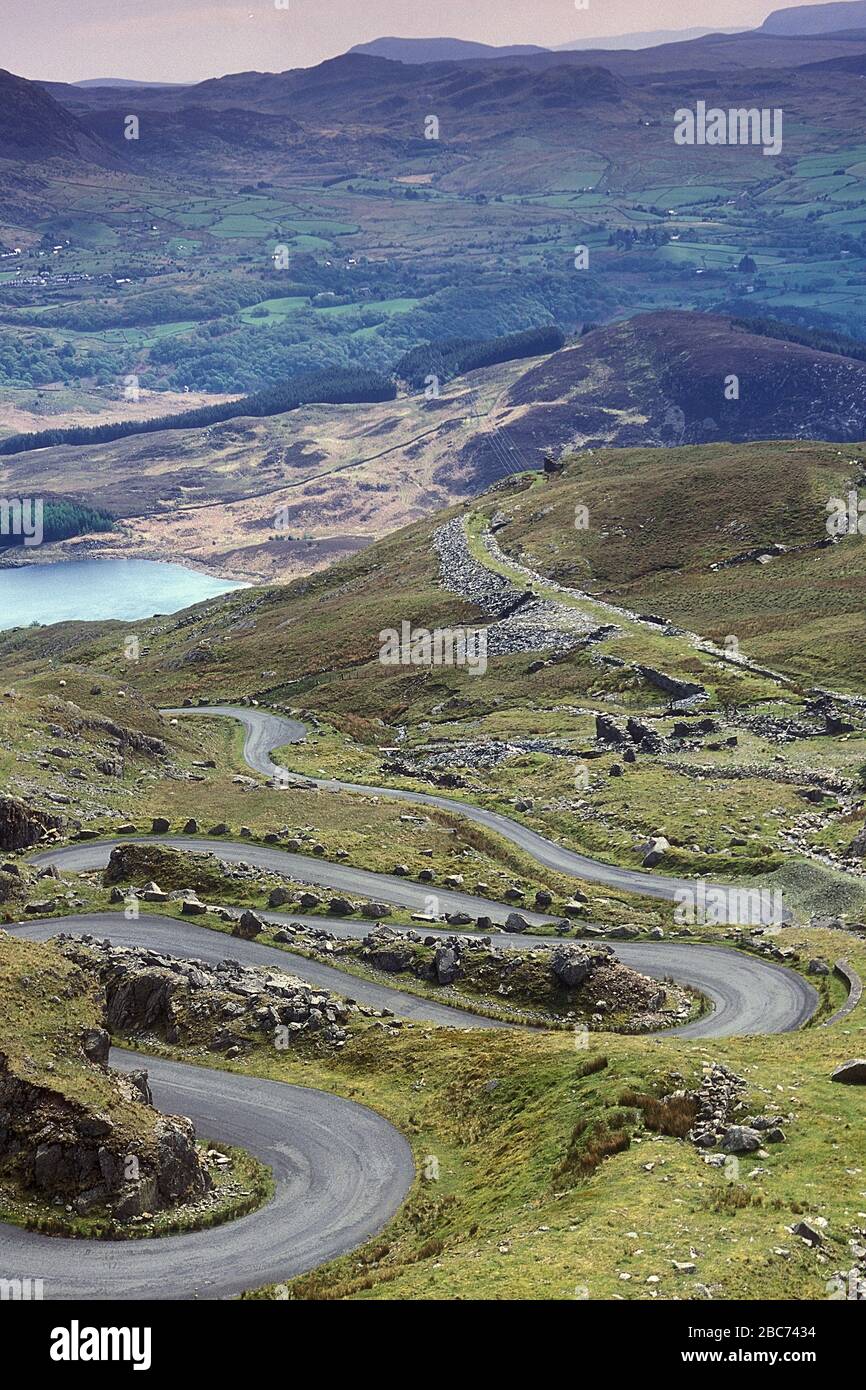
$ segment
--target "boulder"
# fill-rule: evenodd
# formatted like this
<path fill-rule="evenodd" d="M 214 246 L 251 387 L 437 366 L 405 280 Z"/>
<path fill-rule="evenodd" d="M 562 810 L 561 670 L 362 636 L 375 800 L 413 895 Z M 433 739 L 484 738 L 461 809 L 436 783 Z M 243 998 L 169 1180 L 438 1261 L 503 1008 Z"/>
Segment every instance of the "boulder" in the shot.
<path fill-rule="evenodd" d="M 368 937 L 370 943 L 369 948 L 365 953 L 366 957 L 372 965 L 389 973 L 399 973 L 409 971 L 416 960 L 414 954 L 410 948 L 384 942 L 376 942 Z"/>
<path fill-rule="evenodd" d="M 185 823 L 183 827 L 183 833 L 188 834 L 197 834 L 199 830 L 199 824 L 195 818 L 189 818 Z"/>
<path fill-rule="evenodd" d="M 268 906 L 272 908 L 278 908 L 291 902 L 294 896 L 291 891 L 283 887 L 275 887 L 270 892 L 268 899 Z"/>
<path fill-rule="evenodd" d="M 553 952 L 551 958 L 551 967 L 558 980 L 568 989 L 576 988 L 585 982 L 591 971 L 590 961 L 585 952 L 573 946 L 559 946 Z"/>
<path fill-rule="evenodd" d="M 347 898 L 340 896 L 335 896 L 330 899 L 328 904 L 329 912 L 334 915 L 341 916 L 347 916 L 352 914 L 355 910 L 355 906 L 353 902 Z"/>
<path fill-rule="evenodd" d="M 369 902 L 362 905 L 360 909 L 361 915 L 367 919 L 376 920 L 391 914 L 391 907 L 387 904 L 379 902 Z"/>
<path fill-rule="evenodd" d="M 245 940 L 253 940 L 265 929 L 265 922 L 252 911 L 246 910 L 232 927 L 231 935 Z"/>
<path fill-rule="evenodd" d="M 528 921 L 521 913 L 515 912 L 510 912 L 507 917 L 504 926 L 505 931 L 511 933 L 525 933 L 531 931 L 531 925 Z"/>
<path fill-rule="evenodd" d="M 145 901 L 150 902 L 163 903 L 168 901 L 169 895 L 160 888 L 156 882 L 152 881 L 145 885 L 138 895 Z"/>
<path fill-rule="evenodd" d="M 157 834 L 162 834 L 168 832 L 170 828 L 170 823 L 168 819 L 164 817 L 155 817 L 152 821 L 152 833 Z"/>
<path fill-rule="evenodd" d="M 837 1082 L 845 1084 L 866 1084 L 866 1059 L 858 1058 L 844 1062 L 831 1073 L 831 1080 Z"/>
<path fill-rule="evenodd" d="M 792 1233 L 802 1239 L 809 1245 L 814 1248 L 821 1245 L 823 1241 L 823 1237 L 821 1233 L 805 1221 L 801 1221 L 792 1227 Z"/>
<path fill-rule="evenodd" d="M 434 958 L 434 968 L 439 985 L 447 985 L 452 983 L 459 974 L 459 964 L 456 951 L 452 947 L 442 946 L 436 950 Z"/>
<path fill-rule="evenodd" d="M 225 835 L 230 833 L 229 826 L 225 823 L 219 823 L 209 829 L 207 833 L 214 836 Z"/>
<path fill-rule="evenodd" d="M 727 1128 L 722 1140 L 721 1147 L 725 1152 L 734 1154 L 754 1152 L 761 1147 L 762 1137 L 760 1132 L 752 1128 L 741 1125 L 732 1125 Z"/>
<path fill-rule="evenodd" d="M 663 836 L 655 836 L 642 847 L 643 854 L 642 867 L 647 868 L 655 867 L 661 860 L 670 848 L 670 842 Z"/>
<path fill-rule="evenodd" d="M 585 910 L 585 903 L 574 897 L 563 905 L 562 911 L 565 916 L 570 917 L 578 916 L 583 914 Z"/>
<path fill-rule="evenodd" d="M 111 1042 L 110 1035 L 104 1028 L 91 1028 L 85 1030 L 81 1040 L 82 1050 L 88 1061 L 100 1066 L 105 1066 L 108 1061 Z"/>

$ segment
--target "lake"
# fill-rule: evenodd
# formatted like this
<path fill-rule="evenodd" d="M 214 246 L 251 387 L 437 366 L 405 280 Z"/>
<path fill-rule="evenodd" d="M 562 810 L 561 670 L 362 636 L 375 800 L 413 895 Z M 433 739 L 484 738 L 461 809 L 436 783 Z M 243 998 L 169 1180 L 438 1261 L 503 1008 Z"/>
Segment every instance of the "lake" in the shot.
<path fill-rule="evenodd" d="M 244 586 L 174 564 L 143 560 L 93 559 L 29 565 L 13 569 L 0 569 L 0 630 L 38 623 L 49 624 L 69 620 L 140 619 L 159 613 L 171 613 L 203 600 Z"/>

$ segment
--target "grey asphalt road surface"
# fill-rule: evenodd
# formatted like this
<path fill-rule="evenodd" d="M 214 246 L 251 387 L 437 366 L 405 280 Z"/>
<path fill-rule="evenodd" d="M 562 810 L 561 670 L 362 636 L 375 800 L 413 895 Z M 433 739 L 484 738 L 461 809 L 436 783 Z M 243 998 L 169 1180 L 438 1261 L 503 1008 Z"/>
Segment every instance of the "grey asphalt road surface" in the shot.
<path fill-rule="evenodd" d="M 303 778 L 324 789 L 348 791 L 436 807 L 457 813 L 500 834 L 546 867 L 580 879 L 651 897 L 672 900 L 680 889 L 694 890 L 695 881 L 604 863 L 560 845 L 508 816 L 474 805 L 470 802 L 431 793 L 343 782 L 335 779 L 310 778 Z M 226 716 L 241 721 L 245 730 L 244 758 L 250 768 L 270 777 L 293 776 L 274 762 L 271 757 L 273 750 L 306 739 L 306 727 L 303 723 L 259 708 L 227 705 L 164 709 L 165 716 Z M 738 921 L 736 908 L 743 904 L 743 889 L 725 885 L 707 884 L 707 890 L 726 895 L 732 906 L 727 920 Z M 767 918 L 771 908 L 750 900 L 746 906 L 751 914 L 757 910 L 757 919 L 744 924 L 756 925 Z"/>
<path fill-rule="evenodd" d="M 705 1037 L 783 1032 L 799 1028 L 815 1011 L 819 999 L 813 986 L 794 971 L 728 947 L 674 942 L 616 942 L 611 944 L 617 957 L 630 967 L 659 980 L 669 978 L 698 989 L 709 999 L 712 1008 L 699 1019 L 659 1036 Z M 215 963 L 228 957 L 250 964 L 275 965 L 310 983 L 374 1008 L 387 1009 L 402 1018 L 444 1026 L 492 1028 L 512 1025 L 351 976 L 341 969 L 257 942 L 248 942 L 187 922 L 146 912 L 134 921 L 127 921 L 120 912 L 103 912 L 20 923 L 6 929 L 30 939 L 46 939 L 60 932 L 92 933 L 120 945 L 147 946 L 165 954 Z M 371 929 L 368 922 L 262 912 L 267 920 L 283 924 L 294 922 L 326 928 L 336 935 L 361 937 Z M 550 939 L 511 933 L 491 933 L 493 944 L 506 949 L 535 948 L 556 943 Z M 424 935 L 453 936 L 453 930 L 423 925 Z M 261 847 L 245 846 L 253 855 Z"/>
<path fill-rule="evenodd" d="M 243 1147 L 270 1165 L 277 1185 L 273 1200 L 260 1210 L 225 1225 L 195 1233 L 129 1241 L 76 1240 L 45 1236 L 9 1225 L 0 1227 L 0 1278 L 42 1278 L 45 1299 L 119 1300 L 218 1299 L 292 1277 L 356 1247 L 383 1227 L 401 1205 L 415 1176 L 409 1144 L 391 1124 L 365 1106 L 319 1091 L 113 1050 L 110 1063 L 123 1068 L 146 1068 L 158 1109 L 191 1117 L 199 1135 Z"/>
<path fill-rule="evenodd" d="M 333 889 L 337 893 L 360 896 L 407 908 L 414 912 L 425 912 L 431 895 L 437 899 L 437 914 L 464 912 L 473 917 L 486 914 L 494 922 L 503 923 L 513 909 L 500 903 L 457 890 L 416 883 L 407 878 L 374 872 L 287 851 L 276 847 L 254 845 L 250 843 L 165 834 L 154 836 L 131 835 L 109 840 L 91 841 L 42 852 L 31 861 L 38 866 L 54 865 L 65 870 L 79 872 L 104 867 L 113 848 L 122 843 L 137 842 L 155 842 L 189 852 L 210 852 L 225 863 L 245 863 L 282 874 L 308 886 Z M 521 910 L 521 915 L 534 926 L 551 921 L 551 915 Z"/>
<path fill-rule="evenodd" d="M 283 1280 L 356 1247 L 387 1223 L 407 1194 L 414 1175 L 410 1146 L 396 1128 L 367 1108 L 322 1092 L 115 1050 L 113 1065 L 147 1068 L 158 1108 L 191 1117 L 200 1135 L 249 1149 L 273 1169 L 276 1195 L 264 1209 L 227 1225 L 192 1234 L 129 1242 L 69 1241 L 3 1226 L 0 1244 L 0 1278 L 42 1278 L 47 1298 L 100 1300 L 226 1298 L 261 1284 Z M 672 1032 L 689 1038 L 788 1031 L 808 1020 L 818 1003 L 814 987 L 793 971 L 728 948 L 667 942 L 620 943 L 613 948 L 622 962 L 655 978 L 673 978 L 701 989 L 714 1006 L 705 1017 Z M 95 913 L 17 924 L 9 929 L 30 939 L 46 939 L 62 931 L 91 932 L 120 944 L 147 945 L 165 954 L 213 962 L 231 956 L 246 963 L 277 965 L 302 979 L 407 1018 L 458 1027 L 502 1027 L 508 1025 L 355 978 L 327 965 L 153 913 L 128 923 L 121 913 Z M 138 837 L 286 873 L 299 880 L 423 911 L 430 886 L 261 846 L 174 836 Z M 318 785 L 452 809 L 499 832 L 547 866 L 579 877 L 670 899 L 682 881 L 605 865 L 557 845 L 504 816 L 446 797 L 316 779 Z M 304 738 L 304 725 L 261 711 L 227 705 L 165 712 L 231 715 L 246 726 L 245 757 L 252 768 L 271 777 L 279 773 L 270 750 Z M 75 845 L 43 853 L 34 860 L 72 871 L 105 865 L 112 847 L 122 840 Z M 440 911 L 465 911 L 501 922 L 510 909 L 474 896 L 436 887 Z M 370 924 L 267 913 L 273 921 L 302 921 L 354 936 L 367 932 Z M 493 932 L 495 945 L 513 948 L 542 945 L 538 937 Z M 425 934 L 448 935 L 453 930 L 425 926 Z M 546 920 L 541 913 L 526 913 L 533 924 Z"/>

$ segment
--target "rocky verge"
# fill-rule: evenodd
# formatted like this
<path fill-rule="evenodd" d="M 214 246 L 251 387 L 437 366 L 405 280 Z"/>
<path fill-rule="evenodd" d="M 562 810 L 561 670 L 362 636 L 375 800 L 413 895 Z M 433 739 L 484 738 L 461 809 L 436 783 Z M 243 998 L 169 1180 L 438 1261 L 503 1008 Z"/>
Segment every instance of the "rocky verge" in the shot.
<path fill-rule="evenodd" d="M 154 1109 L 145 1072 L 121 1073 L 108 1068 L 109 1034 L 100 1026 L 101 1002 L 93 975 L 70 961 L 63 961 L 52 945 L 24 942 L 0 935 L 4 1016 L 0 1031 L 0 1182 L 82 1215 L 98 1210 L 122 1221 L 198 1198 L 209 1191 L 212 1180 L 196 1146 L 194 1126 L 187 1118 L 163 1115 Z"/>
<path fill-rule="evenodd" d="M 0 799 L 0 850 L 18 850 L 25 849 L 51 839 L 63 829 L 62 818 L 32 807 L 16 797 L 2 795 Z"/>
<path fill-rule="evenodd" d="M 693 998 L 681 987 L 649 979 L 619 962 L 610 947 L 599 943 L 560 943 L 519 950 L 501 949 L 493 946 L 490 938 L 455 935 L 436 937 L 379 925 L 362 939 L 336 938 L 327 932 L 293 923 L 276 931 L 275 939 L 329 959 L 356 962 L 375 971 L 410 976 L 432 987 L 453 987 L 461 995 L 476 996 L 508 1010 L 529 1011 L 592 1028 L 636 1032 L 663 1029 L 688 1020 L 692 1010 Z"/>
<path fill-rule="evenodd" d="M 266 1038 L 282 1049 L 306 1046 L 322 1051 L 334 1051 L 346 1045 L 350 1021 L 362 1013 L 358 1006 L 304 983 L 280 968 L 248 967 L 228 959 L 216 965 L 165 956 L 151 950 L 124 948 L 88 936 L 56 938 L 65 957 L 95 976 L 104 995 L 105 1023 L 112 1033 L 185 1046 L 199 1046 L 233 1057 Z"/>

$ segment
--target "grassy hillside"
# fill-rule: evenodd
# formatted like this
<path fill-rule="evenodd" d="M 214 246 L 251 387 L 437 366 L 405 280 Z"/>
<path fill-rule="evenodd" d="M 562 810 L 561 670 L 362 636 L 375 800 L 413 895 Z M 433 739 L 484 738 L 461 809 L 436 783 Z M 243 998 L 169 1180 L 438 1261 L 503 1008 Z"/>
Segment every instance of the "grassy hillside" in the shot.
<path fill-rule="evenodd" d="M 312 723 L 309 742 L 283 750 L 285 764 L 299 771 L 423 788 L 443 755 L 459 777 L 447 794 L 502 810 L 576 848 L 636 867 L 648 834 L 669 840 L 661 871 L 781 884 L 796 920 L 764 940 L 797 969 L 845 957 L 864 974 L 862 855 L 843 873 L 814 858 L 845 852 L 864 823 L 858 770 L 866 761 L 866 734 L 857 715 L 851 732 L 827 733 L 813 722 L 804 686 L 858 682 L 857 661 L 816 642 L 805 671 L 794 639 L 822 588 L 816 577 L 851 554 L 844 623 L 829 601 L 819 614 L 832 633 L 857 619 L 859 539 L 714 571 L 708 566 L 756 547 L 811 544 L 827 495 L 841 494 L 858 475 L 857 449 L 797 443 L 597 452 L 570 459 L 550 481 L 534 473 L 506 481 L 475 503 L 414 524 L 323 572 L 277 588 L 231 593 L 186 612 L 137 624 L 77 624 L 0 634 L 5 690 L 0 706 L 0 772 L 7 787 L 106 834 L 127 818 L 147 830 L 150 815 L 228 822 L 234 839 L 292 835 L 327 867 L 338 861 L 385 869 L 402 860 L 412 877 L 459 872 L 500 894 L 516 879 L 528 901 L 538 886 L 564 895 L 580 885 L 540 872 L 491 832 L 479 833 L 455 813 L 419 817 L 400 804 L 300 787 L 284 794 L 243 781 L 239 729 L 203 718 L 171 724 L 156 707 L 184 699 L 257 698 L 298 710 Z M 387 1229 L 358 1252 L 258 1297 L 334 1298 L 823 1299 L 836 1272 L 848 1269 L 861 1224 L 862 1097 L 830 1081 L 833 1066 L 862 1052 L 862 1007 L 827 1030 L 820 1026 L 843 997 L 838 980 L 810 975 L 819 985 L 820 1015 L 800 1033 L 761 1038 L 638 1040 L 594 1032 L 588 1048 L 566 1034 L 473 1034 L 405 1024 L 397 1037 L 375 1028 L 352 1037 L 338 1057 L 296 1059 L 263 1044 L 224 1066 L 333 1090 L 373 1106 L 397 1123 L 412 1142 L 419 1176 L 407 1203 Z M 491 656 L 483 677 L 448 668 L 382 667 L 379 630 L 406 621 L 429 628 L 481 620 L 481 609 L 444 586 L 432 541 L 438 527 L 465 512 L 467 552 L 486 569 L 598 623 L 615 616 L 617 631 L 538 668 L 534 650 Z M 729 1065 L 745 1083 L 738 1115 L 781 1116 L 786 1138 L 723 1169 L 683 1138 L 683 1114 L 658 1102 L 668 1091 L 694 1088 L 712 1063 Z M 753 615 L 752 657 L 771 639 L 788 681 L 733 667 L 687 637 L 606 609 L 605 597 L 722 636 L 727 613 Z M 711 731 L 678 741 L 673 732 L 684 718 L 638 664 L 702 683 Z M 639 746 L 632 761 L 596 740 L 595 714 L 644 720 L 664 742 L 660 754 Z M 593 919 L 672 926 L 668 908 L 597 888 L 587 895 Z M 58 885 L 58 911 L 107 905 L 100 874 Z M 11 957 L 9 961 L 12 1027 L 36 956 Z M 267 884 L 233 877 L 219 897 L 261 906 Z M 713 627 L 688 603 L 702 576 L 713 585 Z M 26 1028 L 53 1037 L 67 1025 L 65 1003 L 56 1023 L 33 1013 Z M 816 1250 L 791 1231 L 801 1219 L 821 1229 Z M 803 566 L 799 583 L 781 584 L 785 564 Z M 838 911 L 847 914 L 838 928 L 808 920 Z M 698 934 L 730 945 L 728 929 L 708 927 Z M 576 506 L 588 506 L 589 529 L 575 530 Z M 137 662 L 124 653 L 130 633 L 141 641 Z M 53 974 L 38 997 L 62 993 Z"/>
<path fill-rule="evenodd" d="M 575 456 L 549 487 L 516 497 L 513 504 L 487 503 L 480 509 L 489 515 L 496 505 L 512 518 L 496 535 L 503 550 L 562 583 L 663 617 L 723 644 L 727 636 L 737 637 L 743 653 L 808 683 L 861 691 L 866 689 L 863 610 L 863 537 L 854 534 L 825 549 L 828 500 L 846 497 L 862 476 L 863 446 L 798 443 L 761 444 L 666 450 L 602 450 Z M 739 564 L 712 569 L 747 553 L 781 546 L 786 550 L 762 564 L 757 556 Z M 588 508 L 588 529 L 575 529 L 575 507 Z"/>
<path fill-rule="evenodd" d="M 477 604 L 443 583 L 433 538 L 455 509 L 404 529 L 322 573 L 279 588 L 234 592 L 187 611 L 132 626 L 75 624 L 0 634 L 0 655 L 20 697 L 8 710 L 9 746 L 29 747 L 14 731 L 30 709 L 32 748 L 14 767 L 18 795 L 49 786 L 90 826 L 110 832 L 113 821 L 167 813 L 174 824 L 199 813 L 265 834 L 274 828 L 267 794 L 239 791 L 230 778 L 242 769 L 239 734 L 220 725 L 167 725 L 154 706 L 190 701 L 253 698 L 299 712 L 314 723 L 308 742 L 284 751 L 285 764 L 302 773 L 424 789 L 452 768 L 449 794 L 504 811 L 597 857 L 639 867 L 649 836 L 670 841 L 662 869 L 721 878 L 775 874 L 792 855 L 810 855 L 810 873 L 852 867 L 843 860 L 863 823 L 861 768 L 866 761 L 866 734 L 857 715 L 850 731 L 827 732 L 807 703 L 813 684 L 861 690 L 866 675 L 847 639 L 861 630 L 858 536 L 826 548 L 798 550 L 822 534 L 824 498 L 844 491 L 858 467 L 833 445 L 789 444 L 598 452 L 577 457 L 549 482 L 536 473 L 501 484 L 466 512 L 466 548 L 483 572 L 498 573 L 588 626 L 613 626 L 553 660 L 543 650 L 493 651 L 483 677 L 456 666 L 388 666 L 379 661 L 380 631 L 406 623 L 431 629 L 489 620 Z M 118 722 L 165 733 L 168 760 L 147 763 L 130 748 L 119 779 L 99 778 L 79 763 L 75 783 L 45 750 L 50 711 L 62 708 L 61 677 L 79 714 L 62 721 L 71 732 L 109 704 Z M 376 835 L 383 813 L 390 830 L 387 850 L 413 863 L 416 849 L 396 807 L 375 810 L 366 838 L 351 834 L 352 806 L 329 827 L 328 797 L 300 791 L 293 818 L 357 862 L 382 862 Z M 596 741 L 596 714 L 646 720 L 661 746 L 623 761 L 623 749 Z M 709 729 L 691 735 L 652 672 L 701 687 Z M 789 550 L 765 565 L 754 559 L 714 571 L 710 565 L 776 542 L 781 530 Z M 614 598 L 640 614 L 659 615 L 716 640 L 716 647 L 607 606 Z M 498 879 L 508 855 L 495 835 L 476 866 L 479 879 Z M 857 911 L 863 885 L 851 878 L 846 893 L 820 885 L 839 910 Z M 771 664 L 781 675 L 721 658 L 734 637 L 751 660 Z M 819 879 L 791 894 L 814 911 Z M 139 638 L 138 660 L 129 661 L 125 641 L 130 630 Z M 577 506 L 588 506 L 589 529 L 575 529 Z M 197 770 L 197 751 L 215 756 L 216 768 Z"/>

